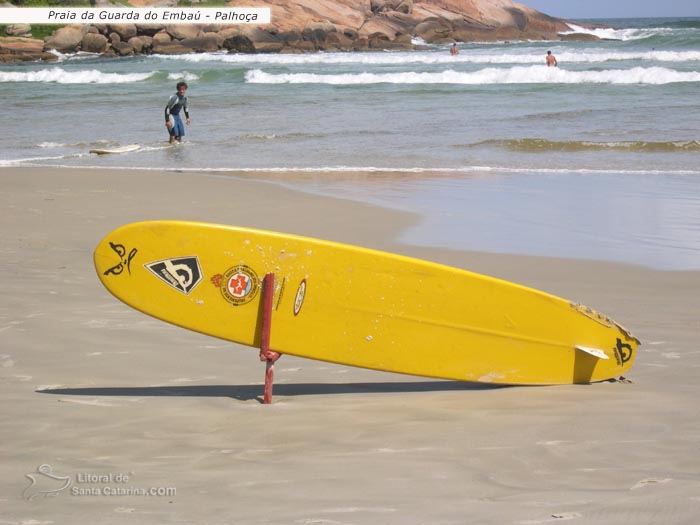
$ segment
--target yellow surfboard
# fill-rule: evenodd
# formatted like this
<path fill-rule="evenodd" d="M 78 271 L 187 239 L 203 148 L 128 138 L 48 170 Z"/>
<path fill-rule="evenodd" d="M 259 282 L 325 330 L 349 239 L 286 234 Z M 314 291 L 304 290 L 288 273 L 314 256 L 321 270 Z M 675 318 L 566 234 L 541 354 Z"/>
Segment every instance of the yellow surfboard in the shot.
<path fill-rule="evenodd" d="M 107 289 L 119 299 L 145 313 L 178 326 L 245 345 L 260 346 L 262 316 L 262 279 L 268 271 L 276 274 L 271 317 L 270 348 L 284 354 L 385 371 L 456 380 L 511 384 L 564 384 L 600 381 L 620 376 L 632 366 L 639 341 L 615 321 L 585 306 L 513 283 L 430 262 L 339 243 L 267 231 L 194 222 L 154 221 L 125 225 L 108 234 L 95 250 L 94 260 L 98 276 Z"/>

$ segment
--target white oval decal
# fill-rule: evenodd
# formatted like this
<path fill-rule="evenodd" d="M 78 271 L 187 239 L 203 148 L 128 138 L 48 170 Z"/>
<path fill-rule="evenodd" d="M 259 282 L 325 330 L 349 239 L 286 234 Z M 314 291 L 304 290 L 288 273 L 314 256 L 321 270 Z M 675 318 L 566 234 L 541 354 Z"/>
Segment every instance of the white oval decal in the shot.
<path fill-rule="evenodd" d="M 302 307 L 304 301 L 306 290 L 306 281 L 304 278 L 299 285 L 296 294 L 294 304 L 294 316 L 298 315 Z"/>

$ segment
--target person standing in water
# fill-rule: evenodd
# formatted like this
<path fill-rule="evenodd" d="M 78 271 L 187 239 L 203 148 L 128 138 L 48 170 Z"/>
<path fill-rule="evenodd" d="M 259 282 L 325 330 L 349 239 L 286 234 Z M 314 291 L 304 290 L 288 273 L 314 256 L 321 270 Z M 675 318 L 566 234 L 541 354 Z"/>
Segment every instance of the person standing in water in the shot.
<path fill-rule="evenodd" d="M 169 143 L 180 142 L 185 134 L 184 126 L 179 112 L 183 111 L 186 118 L 186 124 L 190 125 L 190 117 L 188 112 L 187 97 L 185 96 L 188 86 L 186 82 L 181 81 L 176 84 L 176 93 L 171 96 L 165 108 L 165 124 L 169 132 Z"/>
<path fill-rule="evenodd" d="M 459 54 L 459 50 L 457 47 L 456 41 L 455 43 L 453 43 L 451 48 L 450 51 L 451 55 L 454 56 L 458 55 Z"/>
<path fill-rule="evenodd" d="M 546 61 L 546 65 L 549 67 L 556 67 L 558 64 L 556 59 L 554 55 L 552 55 L 551 50 L 547 50 Z"/>

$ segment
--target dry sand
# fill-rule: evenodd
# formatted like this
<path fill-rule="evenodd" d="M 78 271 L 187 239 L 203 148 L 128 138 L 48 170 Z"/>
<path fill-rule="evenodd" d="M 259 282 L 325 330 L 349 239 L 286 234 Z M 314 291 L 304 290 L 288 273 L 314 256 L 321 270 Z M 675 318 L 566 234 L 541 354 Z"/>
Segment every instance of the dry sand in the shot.
<path fill-rule="evenodd" d="M 416 217 L 354 203 L 293 192 L 270 183 L 179 173 L 11 168 L 0 170 L 2 222 L 0 292 L 0 389 L 0 524 L 125 523 L 279 524 L 316 523 L 422 524 L 429 523 L 529 524 L 561 522 L 619 524 L 696 523 L 700 510 L 700 421 L 697 415 L 700 351 L 697 346 L 700 276 L 698 272 L 664 272 L 614 264 L 426 249 L 399 245 L 392 238 Z M 118 302 L 99 283 L 92 267 L 92 249 L 107 232 L 127 222 L 158 218 L 208 221 L 277 230 L 404 253 L 519 282 L 595 307 L 626 325 L 644 342 L 627 383 L 529 388 L 493 388 L 373 372 L 284 356 L 278 363 L 274 405 L 261 405 L 263 369 L 256 350 L 195 334 L 151 319 Z M 54 478 L 67 478 L 73 486 L 49 496 L 66 482 L 37 473 L 39 465 L 48 465 Z M 152 488 L 161 495 L 133 495 Z"/>

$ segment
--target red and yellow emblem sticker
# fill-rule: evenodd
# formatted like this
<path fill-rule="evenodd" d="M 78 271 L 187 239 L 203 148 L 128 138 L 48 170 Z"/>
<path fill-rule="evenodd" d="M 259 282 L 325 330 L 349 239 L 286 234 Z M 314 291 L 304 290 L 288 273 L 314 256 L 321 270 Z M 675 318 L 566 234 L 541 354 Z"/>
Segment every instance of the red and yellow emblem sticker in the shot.
<path fill-rule="evenodd" d="M 218 274 L 212 277 L 211 282 L 219 288 L 224 298 L 234 306 L 238 306 L 246 304 L 253 300 L 257 295 L 261 286 L 259 277 L 254 270 L 245 265 L 239 265 L 229 269 L 223 274 Z"/>

